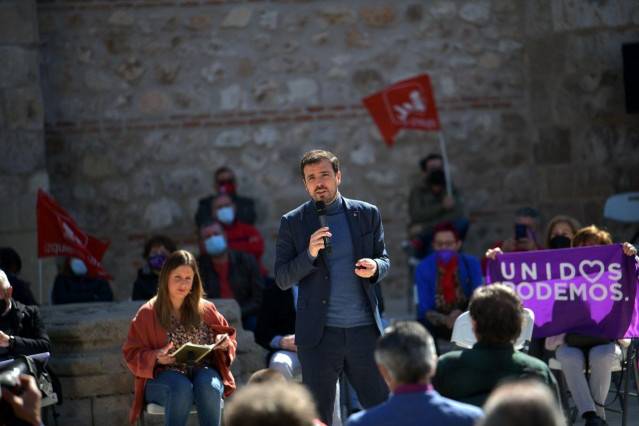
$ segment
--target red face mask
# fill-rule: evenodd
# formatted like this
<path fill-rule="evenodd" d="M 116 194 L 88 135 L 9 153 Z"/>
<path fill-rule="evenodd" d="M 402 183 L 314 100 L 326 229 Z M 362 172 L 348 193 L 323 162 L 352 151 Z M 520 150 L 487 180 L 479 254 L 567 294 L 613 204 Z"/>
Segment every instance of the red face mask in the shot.
<path fill-rule="evenodd" d="M 235 184 L 231 181 L 227 181 L 222 183 L 219 185 L 219 193 L 222 194 L 230 195 L 234 195 L 235 191 Z"/>

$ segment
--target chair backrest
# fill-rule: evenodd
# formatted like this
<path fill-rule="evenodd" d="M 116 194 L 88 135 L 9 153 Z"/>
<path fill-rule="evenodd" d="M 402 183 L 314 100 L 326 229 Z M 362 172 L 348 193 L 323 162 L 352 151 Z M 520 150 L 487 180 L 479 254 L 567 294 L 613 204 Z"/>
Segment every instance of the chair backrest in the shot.
<path fill-rule="evenodd" d="M 472 329 L 472 323 L 469 311 L 466 311 L 457 318 L 452 333 L 451 341 L 463 348 L 471 348 L 477 341 L 474 333 Z M 527 352 L 529 347 L 534 325 L 534 312 L 528 308 L 524 308 L 524 321 L 520 335 L 514 344 L 514 348 Z"/>
<path fill-rule="evenodd" d="M 616 194 L 609 197 L 605 202 L 603 218 L 605 223 L 607 219 L 625 223 L 639 223 L 639 192 L 630 192 L 628 193 Z"/>

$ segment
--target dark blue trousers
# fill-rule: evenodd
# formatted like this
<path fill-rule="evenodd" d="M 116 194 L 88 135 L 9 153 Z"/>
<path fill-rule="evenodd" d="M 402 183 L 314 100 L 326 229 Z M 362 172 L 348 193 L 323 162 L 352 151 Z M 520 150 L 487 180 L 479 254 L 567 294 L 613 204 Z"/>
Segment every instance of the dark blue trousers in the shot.
<path fill-rule="evenodd" d="M 359 401 L 365 409 L 379 404 L 387 400 L 389 392 L 388 387 L 378 370 L 374 357 L 374 352 L 379 332 L 375 325 L 347 328 L 325 327 L 322 338 L 317 346 L 312 348 L 304 348 L 298 347 L 298 355 L 302 368 L 303 383 L 308 387 L 315 399 L 321 421 L 330 426 L 335 398 L 336 385 L 339 374 L 343 371 L 357 393 Z"/>

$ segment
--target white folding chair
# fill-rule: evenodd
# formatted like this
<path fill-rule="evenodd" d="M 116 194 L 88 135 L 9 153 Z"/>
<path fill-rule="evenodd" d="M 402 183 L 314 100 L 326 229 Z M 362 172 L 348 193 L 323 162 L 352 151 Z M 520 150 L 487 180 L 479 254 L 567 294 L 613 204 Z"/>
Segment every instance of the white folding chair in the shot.
<path fill-rule="evenodd" d="M 145 425 L 145 414 L 152 415 L 160 415 L 164 416 L 165 412 L 164 406 L 158 404 L 152 403 L 147 403 L 143 408 L 139 421 L 140 425 L 143 426 Z M 197 413 L 196 405 L 194 404 L 190 410 L 189 414 Z M 224 404 L 224 400 L 222 400 L 222 408 Z"/>
<path fill-rule="evenodd" d="M 470 348 L 477 342 L 476 337 L 472 329 L 472 323 L 469 311 L 466 311 L 457 318 L 455 322 L 451 338 L 451 342 L 463 348 Z M 515 349 L 527 352 L 529 347 L 534 325 L 534 312 L 528 308 L 524 308 L 524 321 L 521 332 L 514 344 Z"/>
<path fill-rule="evenodd" d="M 603 224 L 606 225 L 608 219 L 624 223 L 635 223 L 639 224 L 639 192 L 630 192 L 628 193 L 616 194 L 609 197 L 605 203 L 603 217 Z M 639 228 L 630 241 L 632 244 L 639 236 Z"/>

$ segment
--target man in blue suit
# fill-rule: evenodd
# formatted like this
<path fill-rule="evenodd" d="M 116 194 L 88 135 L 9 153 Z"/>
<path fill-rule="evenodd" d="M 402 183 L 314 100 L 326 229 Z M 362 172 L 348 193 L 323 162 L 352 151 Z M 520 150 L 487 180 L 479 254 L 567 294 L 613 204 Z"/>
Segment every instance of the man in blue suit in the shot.
<path fill-rule="evenodd" d="M 433 388 L 430 382 L 436 367 L 436 357 L 433 339 L 419 323 L 412 321 L 401 321 L 386 329 L 386 333 L 380 341 L 375 352 L 375 356 L 381 373 L 390 386 L 392 393 L 390 399 L 385 403 L 368 410 L 354 414 L 348 421 L 347 426 L 384 426 L 388 425 L 405 426 L 415 425 L 444 426 L 472 426 L 478 418 L 483 417 L 482 410 L 477 407 L 442 397 Z"/>
<path fill-rule="evenodd" d="M 342 197 L 338 190 L 342 178 L 337 157 L 328 151 L 314 150 L 303 155 L 300 167 L 304 185 L 312 199 L 282 217 L 276 245 L 275 278 L 277 285 L 284 290 L 299 282 L 295 339 L 302 368 L 303 380 L 315 398 L 321 420 L 330 425 L 337 378 L 343 370 L 355 390 L 363 407 L 368 408 L 387 400 L 388 389 L 377 369 L 373 354 L 377 338 L 383 332 L 373 286 L 387 275 L 390 268 L 390 260 L 384 246 L 384 233 L 379 209 L 371 204 Z M 321 201 L 325 204 L 327 227 L 321 227 L 315 203 Z M 331 251 L 325 250 L 327 237 L 332 241 Z"/>

